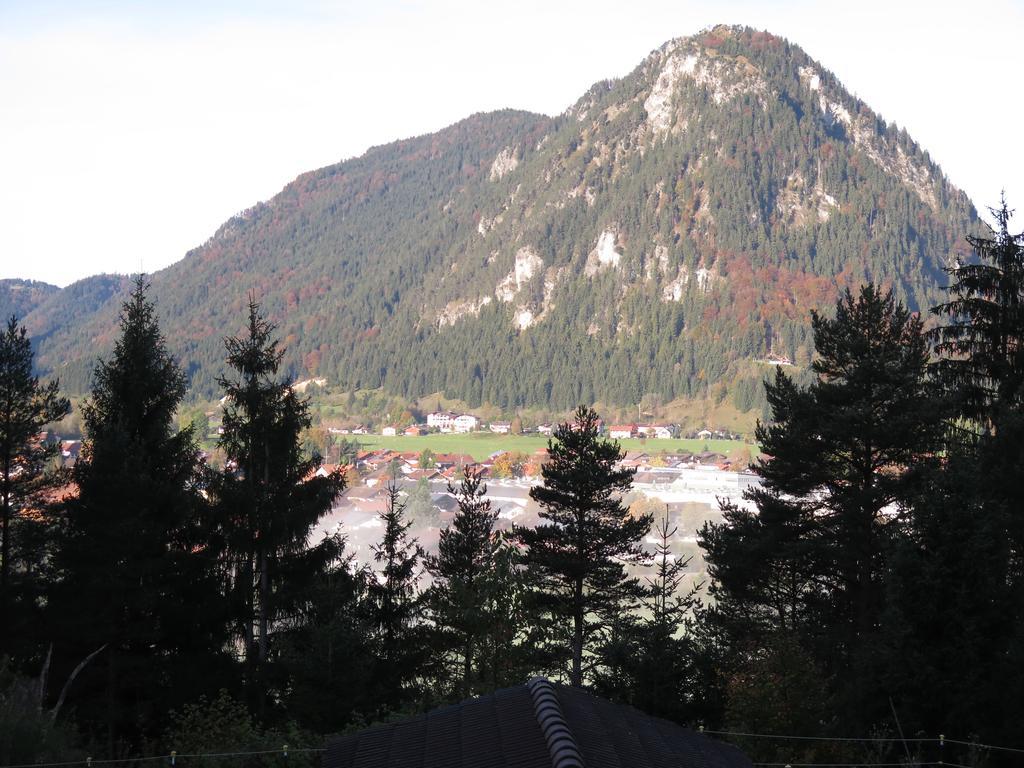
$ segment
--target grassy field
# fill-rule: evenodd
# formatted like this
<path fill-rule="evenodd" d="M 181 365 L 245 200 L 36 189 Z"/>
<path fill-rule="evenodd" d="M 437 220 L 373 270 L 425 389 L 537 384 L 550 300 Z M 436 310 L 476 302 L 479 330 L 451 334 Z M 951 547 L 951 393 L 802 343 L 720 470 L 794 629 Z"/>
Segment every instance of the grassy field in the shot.
<path fill-rule="evenodd" d="M 369 435 L 353 435 L 345 439 L 356 440 L 368 449 L 383 448 L 399 451 L 421 451 L 428 448 L 435 453 L 455 453 L 469 455 L 479 461 L 498 451 L 517 451 L 529 454 L 547 446 L 547 438 L 539 435 L 504 435 L 489 433 L 473 433 L 469 434 L 434 434 L 417 437 Z M 739 441 L 682 439 L 664 440 L 652 439 L 648 440 L 629 439 L 618 441 L 626 451 L 641 450 L 651 454 L 666 452 L 698 452 L 708 450 L 718 452 L 731 457 L 748 451 L 752 457 L 758 455 L 757 446 Z"/>

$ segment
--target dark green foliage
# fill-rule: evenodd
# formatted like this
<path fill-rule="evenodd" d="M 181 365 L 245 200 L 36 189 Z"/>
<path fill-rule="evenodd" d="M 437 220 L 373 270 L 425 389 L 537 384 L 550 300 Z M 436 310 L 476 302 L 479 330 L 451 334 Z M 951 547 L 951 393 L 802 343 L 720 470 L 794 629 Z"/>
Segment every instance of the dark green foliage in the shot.
<path fill-rule="evenodd" d="M 696 587 L 685 593 L 680 592 L 690 558 L 677 558 L 671 552 L 671 541 L 678 530 L 669 523 L 667 510 L 654 530 L 658 540 L 654 554 L 654 574 L 645 578 L 649 587 L 638 615 L 619 615 L 610 641 L 601 651 L 603 665 L 594 684 L 598 691 L 623 700 L 652 715 L 683 722 L 692 713 L 689 704 L 695 693 L 691 639 L 683 633 L 684 623 L 695 606 Z"/>
<path fill-rule="evenodd" d="M 395 482 L 388 484 L 386 508 L 381 514 L 384 530 L 381 541 L 373 547 L 374 559 L 380 570 L 370 581 L 368 593 L 368 613 L 376 659 L 372 677 L 374 696 L 370 698 L 377 704 L 376 716 L 396 711 L 418 697 L 416 679 L 428 652 L 422 618 L 424 608 L 423 597 L 417 589 L 424 552 L 415 539 L 409 539 L 408 531 L 412 524 L 406 517 L 405 509 Z"/>
<path fill-rule="evenodd" d="M 438 511 L 433 503 L 429 484 L 426 478 L 421 478 L 409 488 L 404 502 L 409 519 L 417 526 L 436 526 L 438 522 Z"/>
<path fill-rule="evenodd" d="M 304 590 L 302 606 L 295 620 L 279 630 L 276 637 L 277 655 L 287 678 L 282 703 L 286 715 L 318 734 L 339 732 L 353 724 L 359 724 L 378 711 L 374 678 L 376 663 L 371 635 L 372 627 L 367 616 L 367 596 L 371 575 L 367 569 L 356 569 L 349 557 L 333 567 Z"/>
<path fill-rule="evenodd" d="M 459 690 L 464 697 L 470 694 L 477 669 L 475 662 L 480 636 L 486 633 L 486 597 L 483 591 L 486 576 L 492 567 L 498 544 L 493 528 L 497 515 L 484 495 L 487 489 L 479 473 L 466 469 L 457 489 L 449 483 L 448 490 L 458 500 L 458 510 L 450 525 L 441 532 L 437 556 L 426 559 L 426 567 L 434 580 L 426 597 L 443 648 L 457 649 L 454 661 L 456 679 L 460 679 Z"/>
<path fill-rule="evenodd" d="M 999 209 L 992 210 L 999 228 L 992 238 L 967 236 L 976 258 L 946 270 L 955 282 L 947 289 L 954 298 L 933 308 L 932 313 L 950 319 L 949 324 L 934 329 L 935 352 L 942 357 L 935 365 L 937 376 L 957 398 L 958 415 L 988 429 L 996 427 L 1001 410 L 1020 407 L 1024 380 L 1024 234 L 1013 234 L 1008 230 L 1011 213 L 1004 198 Z"/>
<path fill-rule="evenodd" d="M 733 643 L 762 641 L 780 631 L 798 638 L 833 683 L 832 707 L 847 725 L 871 726 L 879 700 L 866 671 L 883 603 L 887 553 L 893 540 L 903 534 L 901 522 L 919 488 L 920 475 L 939 446 L 942 430 L 939 403 L 926 379 L 927 350 L 920 322 L 892 298 L 869 284 L 856 299 L 848 292 L 837 305 L 834 320 L 814 315 L 816 381 L 806 389 L 799 388 L 780 370 L 767 392 L 775 423 L 758 426 L 757 437 L 767 457 L 755 467 L 764 482 L 746 496 L 757 508 L 756 514 L 736 504 L 724 504 L 726 523 L 705 526 L 699 539 L 708 561 L 720 622 L 734 633 Z"/>
<path fill-rule="evenodd" d="M 289 765 L 298 768 L 315 768 L 320 762 L 320 754 L 304 750 L 320 747 L 320 740 L 314 734 L 302 731 L 292 722 L 282 728 L 269 729 L 261 727 L 243 705 L 232 698 L 227 691 L 221 689 L 212 700 L 205 695 L 171 713 L 169 724 L 160 742 L 164 753 L 176 752 L 175 764 L 188 768 L 282 768 Z M 226 755 L 222 757 L 191 757 L 191 755 Z M 291 747 L 285 757 L 284 747 Z"/>
<path fill-rule="evenodd" d="M 250 298 L 245 336 L 227 338 L 228 364 L 234 375 L 219 380 L 227 398 L 223 419 L 223 433 L 219 442 L 227 459 L 227 468 L 214 484 L 217 514 L 224 541 L 224 571 L 235 633 L 240 640 L 250 704 L 261 718 L 267 716 L 271 690 L 283 683 L 274 667 L 273 635 L 283 626 L 298 620 L 308 591 L 339 560 L 344 543 L 335 535 L 309 545 L 309 534 L 345 486 L 340 471 L 324 476 L 313 475 L 320 465 L 320 457 L 303 455 L 301 434 L 310 426 L 307 404 L 296 395 L 287 378 L 278 378 L 282 353 L 274 336 L 275 327 L 262 317 L 259 306 Z"/>
<path fill-rule="evenodd" d="M 639 542 L 651 526 L 651 516 L 630 517 L 620 498 L 630 487 L 635 470 L 618 467 L 624 454 L 616 443 L 598 438 L 598 415 L 591 409 L 580 405 L 572 421 L 560 424 L 548 445 L 549 459 L 542 467 L 543 485 L 532 488 L 529 495 L 543 507 L 540 516 L 544 521 L 535 528 L 516 528 L 515 535 L 525 550 L 523 562 L 533 580 L 536 603 L 571 640 L 560 649 L 567 652 L 572 685 L 582 686 L 585 669 L 593 665 L 592 655 L 617 616 L 629 610 L 645 592 L 639 581 L 626 575 L 625 564 L 647 561 Z"/>
<path fill-rule="evenodd" d="M 780 630 L 766 638 L 762 644 L 750 646 L 749 651 L 726 681 L 728 705 L 724 717 L 730 729 L 741 733 L 815 735 L 830 730 L 834 723 L 828 700 L 826 681 L 817 661 L 803 646 L 799 637 Z M 828 742 L 794 743 L 788 740 L 744 739 L 735 740 L 755 760 L 769 762 L 783 762 L 839 760 L 844 753 Z"/>
<path fill-rule="evenodd" d="M 942 732 L 955 729 L 985 735 L 985 740 L 1014 744 L 1024 682 L 1020 671 L 1024 652 L 1022 644 L 1019 567 L 1014 565 L 1014 547 L 1007 533 L 1007 512 L 989 486 L 1002 472 L 990 473 L 979 467 L 976 457 L 958 451 L 930 478 L 925 495 L 914 506 L 912 527 L 894 546 L 891 572 L 886 586 L 887 606 L 882 618 L 882 641 L 875 649 L 878 676 L 886 680 L 908 731 Z M 1019 468 L 1022 456 L 1006 457 L 1006 464 Z M 1019 517 L 1019 507 L 1010 515 Z"/>
<path fill-rule="evenodd" d="M 156 734 L 170 708 L 195 696 L 214 680 L 220 651 L 225 640 L 207 529 L 203 525 L 204 503 L 198 492 L 199 458 L 191 430 L 173 431 L 173 417 L 186 389 L 184 375 L 167 350 L 141 276 L 122 310 L 120 334 L 110 358 L 97 364 L 91 398 L 82 408 L 87 437 L 81 457 L 72 471 L 78 494 L 66 502 L 63 536 L 57 561 L 62 582 L 53 588 L 49 603 L 55 655 L 55 679 L 61 679 L 90 653 L 103 649 L 74 683 L 68 703 L 77 710 L 79 725 L 109 753 L 138 749 L 143 739 Z"/>
<path fill-rule="evenodd" d="M 53 483 L 52 472 L 47 476 L 47 464 L 59 451 L 59 445 L 43 438 L 40 432 L 46 424 L 63 419 L 70 410 L 69 401 L 60 395 L 57 380 L 43 385 L 32 373 L 33 352 L 25 328 L 19 326 L 16 316 L 11 316 L 5 329 L 0 336 L 0 625 L 6 628 L 0 635 L 0 655 L 15 652 L 15 640 L 24 638 L 32 624 L 39 621 L 39 609 L 41 600 L 39 571 L 49 559 L 48 527 L 39 493 Z"/>
<path fill-rule="evenodd" d="M 467 469 L 457 487 L 448 487 L 460 504 L 452 523 L 441 532 L 438 555 L 427 559 L 426 564 L 433 581 L 425 597 L 435 630 L 434 643 L 440 658 L 438 681 L 441 691 L 456 691 L 461 697 L 513 683 L 528 671 L 523 668 L 528 652 L 522 642 L 525 629 L 523 577 L 516 565 L 514 548 L 493 530 L 497 515 L 484 495 L 487 491 L 479 472 Z"/>

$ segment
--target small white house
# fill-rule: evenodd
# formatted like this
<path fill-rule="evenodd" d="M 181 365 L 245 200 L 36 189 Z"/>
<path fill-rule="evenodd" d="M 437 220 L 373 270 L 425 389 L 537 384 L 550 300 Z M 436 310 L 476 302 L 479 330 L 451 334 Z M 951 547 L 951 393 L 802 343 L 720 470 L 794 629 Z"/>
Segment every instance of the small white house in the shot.
<path fill-rule="evenodd" d="M 455 418 L 453 424 L 455 433 L 468 433 L 474 431 L 478 428 L 480 422 L 478 418 L 470 414 L 462 414 Z"/>
<path fill-rule="evenodd" d="M 511 422 L 491 422 L 489 426 L 491 432 L 499 434 L 509 434 L 511 430 Z"/>
<path fill-rule="evenodd" d="M 670 426 L 664 425 L 655 425 L 653 428 L 653 437 L 656 439 L 671 439 L 674 435 L 674 431 Z"/>
<path fill-rule="evenodd" d="M 398 433 L 394 426 L 384 426 L 381 432 L 382 436 L 394 436 Z"/>
<path fill-rule="evenodd" d="M 697 438 L 702 440 L 706 440 L 712 438 L 713 434 L 711 430 L 705 428 L 701 430 L 697 433 Z"/>
<path fill-rule="evenodd" d="M 610 439 L 626 439 L 634 437 L 637 431 L 636 425 L 622 425 L 610 426 L 608 431 Z"/>

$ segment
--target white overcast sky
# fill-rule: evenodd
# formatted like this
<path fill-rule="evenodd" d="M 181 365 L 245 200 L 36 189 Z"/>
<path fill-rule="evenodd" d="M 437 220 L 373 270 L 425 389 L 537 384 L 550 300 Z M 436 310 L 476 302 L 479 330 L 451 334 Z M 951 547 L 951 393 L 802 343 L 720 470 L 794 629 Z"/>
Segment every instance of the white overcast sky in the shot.
<path fill-rule="evenodd" d="M 0 0 L 0 277 L 34 278 L 62 285 L 98 272 L 152 272 L 181 258 L 234 213 L 270 197 L 299 173 L 360 154 L 370 146 L 439 129 L 475 112 L 511 107 L 553 114 L 561 112 L 597 80 L 625 75 L 662 42 L 718 23 L 743 24 L 768 30 L 800 45 L 885 118 L 906 128 L 980 208 L 997 203 L 1001 188 L 1024 213 L 1024 101 L 1022 97 L 1024 1 L 914 2 L 863 0 L 790 2 L 617 0 L 612 2 L 401 0 L 350 2 L 181 1 L 156 3 L 29 0 Z"/>

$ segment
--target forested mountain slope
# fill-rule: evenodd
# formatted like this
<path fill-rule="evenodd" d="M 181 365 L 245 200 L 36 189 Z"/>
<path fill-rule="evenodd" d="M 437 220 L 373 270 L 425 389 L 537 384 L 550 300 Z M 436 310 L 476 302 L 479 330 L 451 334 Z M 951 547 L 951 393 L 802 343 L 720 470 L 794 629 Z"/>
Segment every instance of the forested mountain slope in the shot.
<path fill-rule="evenodd" d="M 13 279 L 1 279 L 0 284 L 0 318 L 7 319 L 13 314 L 19 317 L 23 317 L 34 309 L 48 297 L 60 292 L 60 288 L 40 281 Z"/>
<path fill-rule="evenodd" d="M 381 386 L 405 397 L 440 391 L 474 404 L 570 406 L 578 402 L 636 403 L 646 394 L 668 399 L 730 393 L 742 409 L 754 403 L 766 368 L 755 361 L 771 354 L 805 362 L 809 347 L 809 309 L 832 307 L 838 289 L 870 279 L 890 284 L 912 309 L 926 308 L 941 297 L 942 267 L 966 249 L 964 236 L 982 226 L 970 202 L 912 139 L 848 93 L 823 66 L 780 37 L 744 28 L 720 27 L 664 44 L 623 79 L 600 82 L 557 119 L 515 111 L 476 115 L 431 135 L 377 147 L 358 158 L 302 175 L 271 200 L 236 216 L 182 261 L 151 277 L 162 321 L 199 394 L 211 394 L 222 367 L 222 336 L 239 331 L 250 290 L 280 325 L 293 374 L 322 376 L 341 388 Z M 58 369 L 71 390 L 86 388 L 88 364 L 111 336 L 118 299 L 79 305 L 70 287 L 28 314 L 29 331 L 46 331 L 37 358 L 44 369 Z M 54 314 L 75 317 L 73 325 L 55 327 Z"/>

